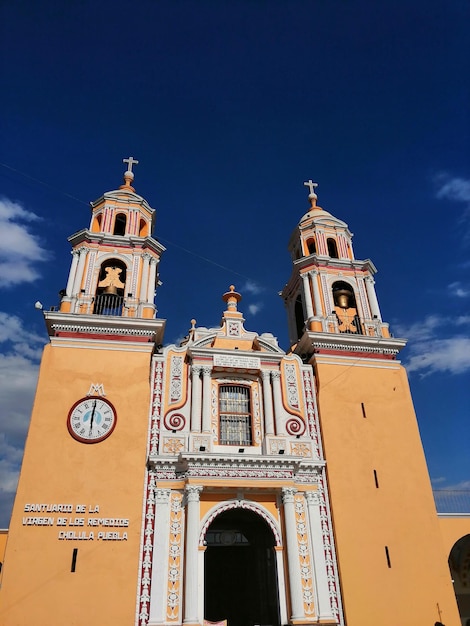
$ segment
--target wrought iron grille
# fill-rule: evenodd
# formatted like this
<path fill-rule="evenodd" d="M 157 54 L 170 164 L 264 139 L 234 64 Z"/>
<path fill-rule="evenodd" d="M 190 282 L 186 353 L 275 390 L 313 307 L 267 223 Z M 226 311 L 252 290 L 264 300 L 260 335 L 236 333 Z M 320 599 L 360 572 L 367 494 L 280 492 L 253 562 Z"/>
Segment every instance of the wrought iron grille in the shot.
<path fill-rule="evenodd" d="M 99 315 L 122 316 L 123 304 L 123 297 L 119 295 L 115 294 L 101 294 L 96 296 L 94 309 L 92 313 Z"/>
<path fill-rule="evenodd" d="M 248 387 L 236 385 L 223 385 L 219 387 L 219 407 L 220 429 L 220 443 L 227 445 L 251 445 L 252 441 L 251 419 L 250 390 Z"/>

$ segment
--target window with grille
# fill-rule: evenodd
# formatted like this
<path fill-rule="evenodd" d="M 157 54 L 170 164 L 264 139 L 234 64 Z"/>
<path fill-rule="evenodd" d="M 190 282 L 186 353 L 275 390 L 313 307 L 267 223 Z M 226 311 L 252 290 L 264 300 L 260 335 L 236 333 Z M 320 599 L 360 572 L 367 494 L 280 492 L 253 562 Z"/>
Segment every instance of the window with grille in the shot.
<path fill-rule="evenodd" d="M 252 445 L 251 419 L 250 390 L 248 387 L 236 385 L 221 385 L 219 388 L 219 407 L 220 429 L 220 443 L 227 445 Z"/>

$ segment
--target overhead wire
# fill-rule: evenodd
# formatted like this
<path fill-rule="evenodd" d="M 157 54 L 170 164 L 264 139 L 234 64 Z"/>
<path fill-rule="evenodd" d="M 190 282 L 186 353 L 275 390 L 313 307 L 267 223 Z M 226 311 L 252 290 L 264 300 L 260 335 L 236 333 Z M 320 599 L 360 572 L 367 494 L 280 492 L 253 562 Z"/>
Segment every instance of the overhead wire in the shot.
<path fill-rule="evenodd" d="M 188 254 L 200 259 L 207 263 L 231 273 L 248 281 L 259 284 L 259 282 L 250 277 L 243 274 L 233 269 L 223 265 L 211 259 L 186 248 L 166 238 L 160 236 L 159 238 L 161 241 L 181 250 Z M 54 192 L 62 195 L 79 203 L 89 207 L 89 203 L 66 192 L 51 184 L 41 180 L 0 161 L 0 166 L 42 186 Z M 271 287 L 270 290 L 274 290 Z"/>

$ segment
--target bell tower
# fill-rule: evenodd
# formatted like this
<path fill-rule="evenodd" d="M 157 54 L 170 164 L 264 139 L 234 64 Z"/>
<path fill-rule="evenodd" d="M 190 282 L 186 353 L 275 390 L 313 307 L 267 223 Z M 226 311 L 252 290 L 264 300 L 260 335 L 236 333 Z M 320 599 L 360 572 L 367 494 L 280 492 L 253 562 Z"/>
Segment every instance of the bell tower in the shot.
<path fill-rule="evenodd" d="M 9 626 L 34 622 L 39 624 L 134 624 L 142 522 L 142 496 L 145 480 L 149 416 L 152 358 L 162 345 L 165 321 L 157 318 L 154 296 L 158 278 L 157 268 L 164 248 L 152 235 L 156 211 L 134 190 L 132 167 L 138 162 L 130 157 L 121 188 L 107 193 L 91 204 L 91 226 L 71 235 L 72 261 L 69 276 L 59 307 L 44 312 L 49 338 L 42 357 L 38 383 L 10 527 L 2 580 L 2 624 Z"/>
<path fill-rule="evenodd" d="M 360 261 L 355 259 L 352 242 L 352 234 L 345 223 L 317 205 L 316 184 L 310 180 L 303 184 L 309 187 L 310 209 L 301 219 L 289 242 L 289 247 L 294 267 L 291 278 L 282 294 L 288 311 L 289 335 L 291 345 L 298 343 L 306 330 L 321 334 L 347 335 L 350 341 L 353 337 L 359 345 L 367 343 L 367 337 L 383 340 L 382 344 L 389 343 L 390 336 L 387 323 L 383 324 L 374 285 L 374 275 L 377 270 L 370 260 Z M 400 349 L 406 344 L 402 341 L 393 340 L 390 350 Z"/>
<path fill-rule="evenodd" d="M 406 373 L 397 358 L 407 340 L 391 337 L 388 324 L 382 320 L 374 285 L 375 265 L 369 260 L 357 260 L 354 255 L 351 234 L 346 223 L 317 205 L 316 184 L 310 180 L 304 184 L 309 188 L 310 209 L 302 217 L 289 242 L 293 265 L 291 277 L 281 294 L 287 308 L 291 351 L 313 367 L 319 415 L 340 573 L 345 619 L 348 626 L 433 624 L 442 620 L 446 625 L 459 623 L 447 562 L 442 546 L 434 502 Z"/>
<path fill-rule="evenodd" d="M 129 165 L 124 175 L 124 184 L 117 190 L 106 193 L 91 204 L 92 213 L 89 229 L 83 229 L 68 238 L 72 245 L 72 263 L 66 290 L 62 292 L 61 313 L 107 315 L 134 318 L 152 319 L 156 313 L 154 301 L 158 265 L 164 247 L 150 236 L 154 225 L 155 213 L 146 200 L 137 194 L 131 184 L 134 178 L 132 167 L 139 162 L 132 157 L 122 160 Z"/>

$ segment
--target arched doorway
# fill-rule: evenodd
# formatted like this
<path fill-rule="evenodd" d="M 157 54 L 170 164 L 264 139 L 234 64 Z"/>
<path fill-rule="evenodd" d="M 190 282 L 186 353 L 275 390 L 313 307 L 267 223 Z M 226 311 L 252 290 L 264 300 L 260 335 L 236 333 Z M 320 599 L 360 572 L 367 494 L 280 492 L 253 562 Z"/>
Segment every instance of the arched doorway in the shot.
<path fill-rule="evenodd" d="M 454 545 L 450 553 L 449 560 L 449 564 L 461 620 L 464 626 L 470 625 L 470 534 L 458 540 Z"/>
<path fill-rule="evenodd" d="M 266 625 L 279 626 L 280 622 L 276 559 L 274 548 L 275 542 L 272 531 L 266 522 L 254 512 L 241 508 L 236 508 L 224 512 L 215 518 L 208 528 L 205 537 L 206 544 L 204 574 L 204 618 L 211 621 L 228 620 L 228 626 L 241 626 Z"/>

